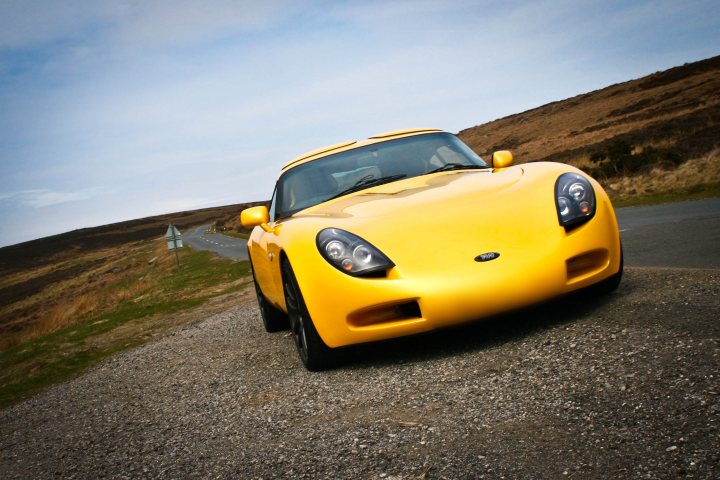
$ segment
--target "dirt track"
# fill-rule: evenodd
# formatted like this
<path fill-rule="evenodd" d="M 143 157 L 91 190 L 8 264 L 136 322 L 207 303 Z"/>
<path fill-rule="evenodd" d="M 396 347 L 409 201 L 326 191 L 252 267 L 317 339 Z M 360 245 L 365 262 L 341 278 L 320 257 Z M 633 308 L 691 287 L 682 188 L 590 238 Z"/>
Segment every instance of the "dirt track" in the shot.
<path fill-rule="evenodd" d="M 301 368 L 288 336 L 263 333 L 254 303 L 244 304 L 112 359 L 77 380 L 57 386 L 25 403 L 0 411 L 0 476 L 4 478 L 429 478 L 717 478 L 720 474 L 719 325 L 720 272 L 716 270 L 685 270 L 630 268 L 618 292 L 601 300 L 575 299 L 545 306 L 465 328 L 354 350 L 350 364 L 326 373 L 312 374 Z"/>

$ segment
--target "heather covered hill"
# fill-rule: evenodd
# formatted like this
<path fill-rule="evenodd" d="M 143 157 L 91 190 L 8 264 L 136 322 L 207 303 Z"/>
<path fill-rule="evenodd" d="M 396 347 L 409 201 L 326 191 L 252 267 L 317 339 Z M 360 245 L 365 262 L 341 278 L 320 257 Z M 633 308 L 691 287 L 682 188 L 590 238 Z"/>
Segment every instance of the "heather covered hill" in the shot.
<path fill-rule="evenodd" d="M 220 221 L 237 224 L 237 218 L 243 209 L 263 202 L 238 204 L 160 215 L 89 228 L 80 229 L 11 246 L 0 248 L 0 274 L 7 274 L 11 272 L 47 264 L 74 257 L 78 252 L 86 252 L 113 247 L 119 247 L 132 242 L 156 239 L 164 235 L 169 224 L 173 223 L 183 232 L 189 227 Z"/>
<path fill-rule="evenodd" d="M 681 156 L 684 160 L 706 157 L 720 146 L 720 56 L 671 69 L 543 106 L 460 131 L 459 136 L 481 155 L 488 156 L 495 150 L 507 149 L 512 150 L 518 163 L 546 160 L 588 166 L 593 155 L 621 145 L 630 145 L 638 151 L 651 146 Z"/>

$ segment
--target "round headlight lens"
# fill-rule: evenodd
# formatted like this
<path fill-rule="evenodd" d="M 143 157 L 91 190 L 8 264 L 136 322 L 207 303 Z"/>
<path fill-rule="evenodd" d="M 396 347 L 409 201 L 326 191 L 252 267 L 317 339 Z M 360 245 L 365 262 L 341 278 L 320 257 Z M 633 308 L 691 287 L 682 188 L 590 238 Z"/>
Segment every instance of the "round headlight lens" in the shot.
<path fill-rule="evenodd" d="M 580 183 L 574 183 L 568 188 L 568 192 L 573 199 L 578 202 L 584 199 L 586 194 L 585 187 Z"/>
<path fill-rule="evenodd" d="M 567 198 L 563 197 L 559 197 L 558 200 L 558 210 L 561 217 L 566 217 L 569 215 L 570 211 L 570 202 Z"/>
<path fill-rule="evenodd" d="M 345 256 L 346 252 L 345 245 L 341 242 L 337 240 L 332 240 L 325 245 L 325 249 L 329 257 L 333 260 L 341 260 Z"/>
<path fill-rule="evenodd" d="M 354 249 L 353 254 L 353 258 L 359 263 L 365 265 L 369 264 L 372 260 L 372 253 L 368 247 L 364 245 L 359 245 Z"/>

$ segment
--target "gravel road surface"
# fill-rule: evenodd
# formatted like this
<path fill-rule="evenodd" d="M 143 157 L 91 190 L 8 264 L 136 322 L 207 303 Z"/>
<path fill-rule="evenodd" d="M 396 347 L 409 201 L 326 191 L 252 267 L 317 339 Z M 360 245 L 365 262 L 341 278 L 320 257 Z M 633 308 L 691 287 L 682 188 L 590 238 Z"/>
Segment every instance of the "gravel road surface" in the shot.
<path fill-rule="evenodd" d="M 346 364 L 326 373 L 309 373 L 302 368 L 287 333 L 265 334 L 254 303 L 245 303 L 169 334 L 153 342 L 111 358 L 78 379 L 58 385 L 29 400 L 0 411 L 0 478 L 343 478 L 396 479 L 555 478 L 720 478 L 720 322 L 720 270 L 629 266 L 618 292 L 599 299 L 577 296 L 461 328 L 348 350 Z"/>

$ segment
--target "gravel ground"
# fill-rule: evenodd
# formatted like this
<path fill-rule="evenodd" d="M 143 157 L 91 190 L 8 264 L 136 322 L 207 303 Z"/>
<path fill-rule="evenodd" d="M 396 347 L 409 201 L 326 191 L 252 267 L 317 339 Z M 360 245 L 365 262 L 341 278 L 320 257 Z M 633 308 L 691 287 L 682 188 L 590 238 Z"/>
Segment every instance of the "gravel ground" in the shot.
<path fill-rule="evenodd" d="M 555 478 L 720 478 L 719 399 L 720 270 L 628 268 L 621 289 L 604 299 L 573 298 L 453 330 L 349 350 L 346 364 L 326 373 L 305 372 L 286 333 L 264 334 L 255 304 L 243 304 L 106 361 L 78 379 L 54 387 L 28 401 L 0 411 L 0 478 L 363 478 L 372 479 Z"/>

